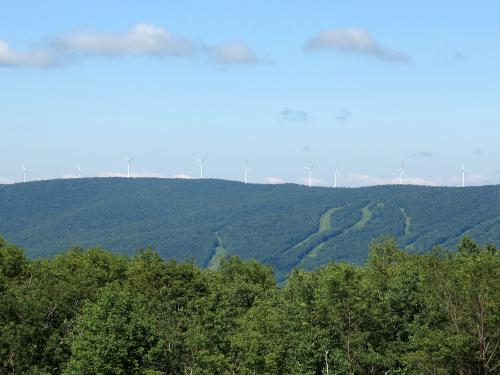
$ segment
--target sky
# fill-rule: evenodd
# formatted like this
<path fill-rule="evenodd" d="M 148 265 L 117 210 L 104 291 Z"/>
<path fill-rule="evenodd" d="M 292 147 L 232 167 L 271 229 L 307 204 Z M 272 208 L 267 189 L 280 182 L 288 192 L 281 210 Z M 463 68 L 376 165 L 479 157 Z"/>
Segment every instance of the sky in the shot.
<path fill-rule="evenodd" d="M 125 176 L 128 166 L 123 156 L 132 157 L 131 172 L 133 177 L 199 178 L 198 158 L 206 158 L 204 177 L 243 180 L 245 160 L 249 163 L 251 183 L 308 183 L 306 167 L 313 165 L 313 185 L 332 186 L 336 165 L 343 176 L 338 181 L 339 186 L 360 186 L 398 183 L 402 162 L 406 173 L 405 184 L 461 185 L 462 162 L 467 170 L 467 185 L 500 184 L 500 3 L 496 1 L 325 1 L 221 1 L 112 0 L 102 1 L 19 1 L 3 3 L 0 14 L 0 183 L 22 182 L 24 164 L 29 180 L 75 177 L 79 165 L 83 177 Z"/>

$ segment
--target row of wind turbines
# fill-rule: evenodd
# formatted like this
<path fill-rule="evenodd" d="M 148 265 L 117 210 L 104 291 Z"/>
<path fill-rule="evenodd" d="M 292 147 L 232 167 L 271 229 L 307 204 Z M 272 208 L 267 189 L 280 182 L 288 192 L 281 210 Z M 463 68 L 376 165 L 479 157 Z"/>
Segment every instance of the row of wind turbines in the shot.
<path fill-rule="evenodd" d="M 339 162 L 337 162 L 334 174 L 333 187 L 338 188 L 338 179 L 347 180 L 341 172 Z M 399 184 L 402 185 L 408 177 L 406 170 L 406 165 L 404 161 L 398 170 L 399 174 Z M 248 184 L 250 171 L 249 162 L 248 160 L 243 164 L 244 172 L 244 183 Z M 312 175 L 315 165 L 313 164 L 305 168 L 308 172 L 308 186 L 313 187 L 313 179 Z M 206 160 L 205 158 L 199 158 L 195 160 L 199 163 L 200 171 L 200 179 L 204 179 L 204 167 Z M 466 174 L 471 172 L 466 169 L 462 162 L 461 167 L 462 187 L 466 187 Z M 127 178 L 131 178 L 131 164 L 134 159 L 126 156 L 124 158 L 127 163 Z M 22 167 L 23 175 L 23 182 L 27 182 L 27 177 L 28 171 L 23 163 Z M 82 175 L 80 166 L 78 165 L 76 177 L 80 179 Z"/>

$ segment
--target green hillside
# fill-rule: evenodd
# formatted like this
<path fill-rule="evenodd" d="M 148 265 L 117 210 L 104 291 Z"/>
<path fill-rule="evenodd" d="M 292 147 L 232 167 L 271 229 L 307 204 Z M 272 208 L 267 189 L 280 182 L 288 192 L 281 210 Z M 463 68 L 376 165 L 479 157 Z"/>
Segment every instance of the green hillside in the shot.
<path fill-rule="evenodd" d="M 81 179 L 45 181 L 11 185 L 0 185 L 0 232 L 7 240 L 23 246 L 31 257 L 49 256 L 75 245 L 86 247 L 97 245 L 127 254 L 150 245 L 164 257 L 180 260 L 193 259 L 201 266 L 217 267 L 222 256 L 233 255 L 255 259 L 275 267 L 278 277 L 282 279 L 294 266 L 309 270 L 332 260 L 362 263 L 366 260 L 369 244 L 375 236 L 394 235 L 401 247 L 413 252 L 420 252 L 438 245 L 453 247 L 463 234 L 469 235 L 481 243 L 490 242 L 500 246 L 500 186 L 461 188 L 442 188 L 407 186 L 383 186 L 353 189 L 310 188 L 293 184 L 277 185 L 246 184 L 219 180 L 135 179 L 114 178 Z"/>

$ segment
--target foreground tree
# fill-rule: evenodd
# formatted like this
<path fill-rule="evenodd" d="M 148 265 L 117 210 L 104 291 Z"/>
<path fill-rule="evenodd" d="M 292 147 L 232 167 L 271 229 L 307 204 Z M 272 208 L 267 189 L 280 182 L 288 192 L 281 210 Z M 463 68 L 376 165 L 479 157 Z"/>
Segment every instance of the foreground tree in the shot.
<path fill-rule="evenodd" d="M 74 336 L 71 340 L 71 358 L 63 374 L 92 374 L 107 375 L 152 373 L 149 364 L 150 355 L 157 343 L 155 328 L 148 309 L 148 304 L 143 300 L 121 289 L 118 284 L 113 284 L 104 288 L 95 302 L 86 304 L 75 322 Z"/>

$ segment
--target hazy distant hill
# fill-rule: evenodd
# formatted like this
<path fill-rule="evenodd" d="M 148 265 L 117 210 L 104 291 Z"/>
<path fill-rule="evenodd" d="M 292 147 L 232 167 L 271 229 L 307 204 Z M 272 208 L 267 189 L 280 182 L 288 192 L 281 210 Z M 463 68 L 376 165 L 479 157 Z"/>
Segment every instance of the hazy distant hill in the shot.
<path fill-rule="evenodd" d="M 293 184 L 277 185 L 245 184 L 219 180 L 93 178 L 89 179 L 57 180 L 0 186 L 0 233 L 8 240 L 24 247 L 30 256 L 48 256 L 74 245 L 84 246 L 101 245 L 109 249 L 129 254 L 149 244 L 167 258 L 193 259 L 200 265 L 217 267 L 219 257 L 233 253 L 245 258 L 254 258 L 273 265 L 281 278 L 293 267 L 310 269 L 332 260 L 360 263 L 365 260 L 369 244 L 374 237 L 388 234 L 396 236 L 400 245 L 411 251 L 418 252 L 431 249 L 434 245 L 453 246 L 465 233 L 481 243 L 491 242 L 500 245 L 500 186 L 461 188 L 440 188 L 409 186 L 384 186 L 354 189 L 310 188 Z"/>

